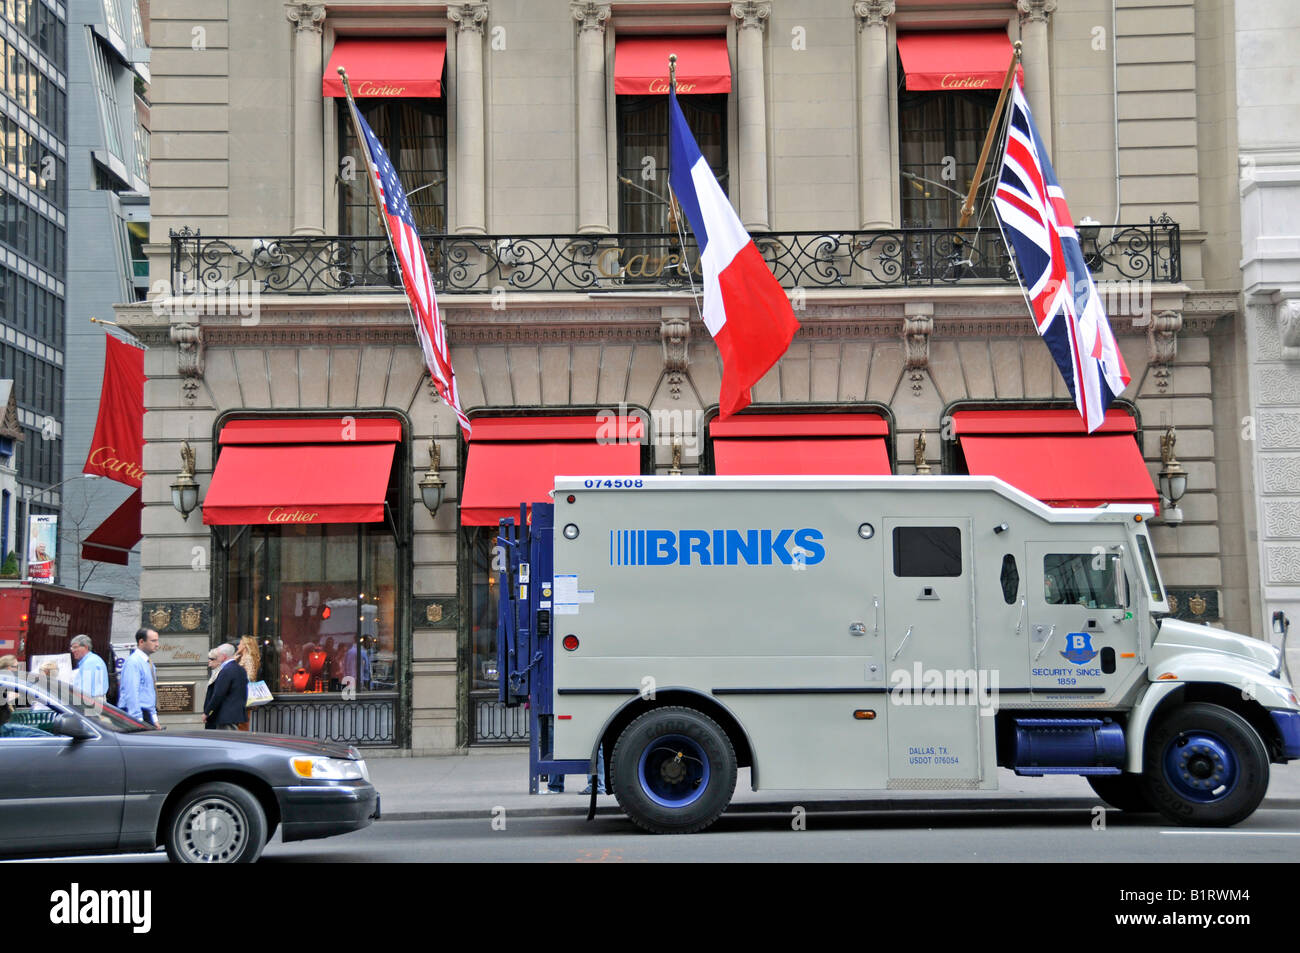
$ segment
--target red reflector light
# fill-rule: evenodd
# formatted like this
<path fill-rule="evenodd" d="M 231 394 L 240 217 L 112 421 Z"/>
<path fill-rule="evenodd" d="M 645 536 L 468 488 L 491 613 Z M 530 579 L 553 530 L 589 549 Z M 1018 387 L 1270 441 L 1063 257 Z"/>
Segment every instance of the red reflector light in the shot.
<path fill-rule="evenodd" d="M 28 613 L 23 613 L 20 617 L 20 622 L 24 624 L 28 622 Z"/>
<path fill-rule="evenodd" d="M 567 496 L 567 502 L 571 504 L 576 503 L 576 496 L 571 494 Z"/>
<path fill-rule="evenodd" d="M 579 641 L 576 635 L 570 634 L 565 636 L 562 643 L 564 648 L 569 651 L 573 651 L 577 649 L 579 645 Z"/>
<path fill-rule="evenodd" d="M 573 716 L 569 715 L 557 715 L 557 720 L 571 720 Z"/>
<path fill-rule="evenodd" d="M 327 606 L 322 609 L 321 618 L 324 619 L 329 619 L 332 613 L 330 608 L 331 607 Z"/>

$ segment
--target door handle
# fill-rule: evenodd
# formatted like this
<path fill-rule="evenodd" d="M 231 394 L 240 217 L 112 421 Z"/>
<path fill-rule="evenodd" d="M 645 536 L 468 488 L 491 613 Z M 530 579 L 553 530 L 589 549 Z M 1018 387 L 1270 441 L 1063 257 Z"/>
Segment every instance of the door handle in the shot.
<path fill-rule="evenodd" d="M 913 626 L 909 625 L 903 638 L 890 658 L 891 662 L 895 660 L 911 635 L 913 630 Z"/>

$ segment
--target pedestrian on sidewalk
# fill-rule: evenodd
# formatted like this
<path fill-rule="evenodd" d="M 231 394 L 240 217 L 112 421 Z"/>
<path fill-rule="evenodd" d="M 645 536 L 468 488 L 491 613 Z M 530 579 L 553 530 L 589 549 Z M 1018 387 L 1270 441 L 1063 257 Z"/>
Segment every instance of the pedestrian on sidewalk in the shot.
<path fill-rule="evenodd" d="M 136 648 L 124 663 L 119 691 L 118 707 L 137 720 L 160 729 L 156 711 L 156 670 L 150 658 L 159 648 L 160 641 L 158 631 L 148 628 L 140 628 L 136 634 Z"/>
<path fill-rule="evenodd" d="M 213 683 L 205 707 L 205 728 L 219 730 L 237 730 L 240 723 L 246 720 L 247 690 L 248 680 L 245 670 L 235 659 L 236 648 L 227 642 L 216 648 L 220 663 L 220 668 L 216 679 Z"/>

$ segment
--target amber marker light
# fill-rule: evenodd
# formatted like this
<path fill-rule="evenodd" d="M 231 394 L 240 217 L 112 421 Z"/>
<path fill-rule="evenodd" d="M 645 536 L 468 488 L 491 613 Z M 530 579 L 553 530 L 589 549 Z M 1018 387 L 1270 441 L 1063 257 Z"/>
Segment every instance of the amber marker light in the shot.
<path fill-rule="evenodd" d="M 1178 676 L 1172 673 L 1164 673 L 1158 676 L 1157 680 L 1178 680 Z"/>
<path fill-rule="evenodd" d="M 1139 523 L 1143 521 L 1143 517 L 1139 514 L 1135 514 L 1134 518 L 1135 522 Z"/>
<path fill-rule="evenodd" d="M 1121 658 L 1136 658 L 1136 653 L 1127 652 L 1125 653 L 1121 653 Z"/>
<path fill-rule="evenodd" d="M 866 709 L 854 710 L 854 718 L 857 720 L 874 720 L 876 716 L 876 712 L 874 710 Z"/>

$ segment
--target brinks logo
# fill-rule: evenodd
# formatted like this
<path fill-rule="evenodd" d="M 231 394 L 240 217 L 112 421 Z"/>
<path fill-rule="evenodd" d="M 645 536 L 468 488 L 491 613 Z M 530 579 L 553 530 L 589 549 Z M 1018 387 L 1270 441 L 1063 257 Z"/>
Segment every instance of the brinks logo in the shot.
<path fill-rule="evenodd" d="M 789 565 L 812 566 L 825 560 L 824 535 L 814 527 L 797 529 L 629 530 L 611 530 L 609 537 L 610 566 L 686 566 Z"/>

